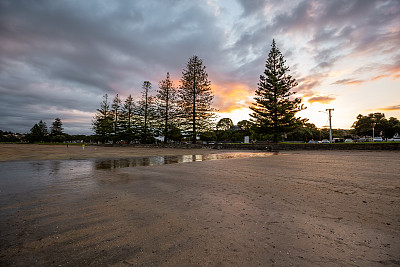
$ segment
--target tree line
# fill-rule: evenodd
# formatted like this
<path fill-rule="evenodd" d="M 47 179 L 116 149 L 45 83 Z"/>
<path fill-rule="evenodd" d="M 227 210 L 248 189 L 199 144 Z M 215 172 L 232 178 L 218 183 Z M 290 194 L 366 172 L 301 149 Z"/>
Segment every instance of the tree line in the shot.
<path fill-rule="evenodd" d="M 400 132 L 400 122 L 397 118 L 391 117 L 387 120 L 384 113 L 371 113 L 365 116 L 360 114 L 350 130 L 340 129 L 332 129 L 334 138 L 339 138 L 343 139 L 372 136 L 374 127 L 374 136 L 381 136 L 384 138 L 391 138 Z M 49 129 L 44 121 L 41 120 L 33 126 L 28 134 L 17 134 L 7 131 L 0 131 L 0 142 L 19 142 L 23 141 L 34 142 L 64 142 L 82 140 L 85 142 L 93 141 L 97 141 L 96 136 L 74 135 L 69 135 L 64 133 L 61 120 L 60 118 L 56 118 Z M 199 138 L 203 141 L 232 142 L 243 142 L 245 136 L 249 136 L 249 140 L 266 141 L 273 140 L 273 135 L 258 132 L 255 124 L 248 120 L 241 120 L 235 126 L 230 118 L 222 118 L 215 124 L 215 128 L 201 133 Z M 329 129 L 325 128 L 317 128 L 314 124 L 306 122 L 293 130 L 281 136 L 281 141 L 289 140 L 290 141 L 298 141 L 307 142 L 310 140 L 316 140 L 329 139 Z M 175 134 L 176 140 L 180 141 L 182 136 L 179 130 Z"/>
<path fill-rule="evenodd" d="M 89 142 L 93 140 L 92 136 L 80 135 L 70 135 L 64 132 L 63 124 L 60 118 L 55 118 L 50 127 L 41 119 L 37 124 L 36 122 L 27 134 L 15 133 L 8 131 L 0 131 L 0 142 L 27 142 L 31 143 L 48 142 L 57 143 L 82 141 L 83 142 Z"/>
<path fill-rule="evenodd" d="M 128 142 L 137 141 L 143 143 L 153 143 L 156 136 L 163 136 L 163 142 L 166 143 L 170 141 L 181 141 L 183 137 L 189 137 L 192 142 L 196 142 L 197 136 L 212 129 L 214 125 L 215 109 L 211 106 L 214 96 L 211 89 L 206 68 L 199 57 L 193 56 L 189 60 L 182 74 L 179 87 L 175 87 L 168 72 L 165 78 L 158 83 L 158 88 L 155 95 L 152 94 L 153 85 L 148 81 L 144 81 L 142 86 L 141 97 L 135 101 L 131 94 L 123 101 L 117 93 L 111 101 L 106 93 L 92 121 L 93 130 L 101 142 L 124 140 Z"/>
<path fill-rule="evenodd" d="M 60 118 L 55 118 L 50 127 L 49 129 L 47 125 L 43 120 L 41 120 L 33 126 L 28 134 L 24 136 L 24 140 L 32 143 L 37 142 L 60 142 L 69 141 L 70 137 L 70 136 L 63 132 L 64 128 L 62 126 L 62 122 Z"/>
<path fill-rule="evenodd" d="M 385 118 L 385 114 L 381 113 L 371 113 L 365 116 L 360 114 L 357 116 L 357 120 L 353 123 L 352 128 L 354 128 L 353 133 L 358 136 L 362 137 L 367 136 L 380 136 L 384 138 L 392 138 L 396 134 L 400 134 L 400 122 L 398 118 L 392 117 L 388 119 Z"/>
<path fill-rule="evenodd" d="M 217 129 L 214 133 L 212 129 L 215 124 L 215 109 L 211 107 L 213 96 L 208 75 L 202 62 L 197 56 L 193 56 L 188 62 L 182 73 L 181 84 L 177 89 L 173 86 L 168 73 L 166 78 L 159 83 L 156 97 L 148 94 L 152 86 L 149 81 L 145 81 L 142 86 L 142 96 L 138 101 L 134 102 L 130 94 L 123 102 L 117 94 L 111 102 L 106 94 L 92 122 L 95 133 L 103 142 L 110 139 L 114 140 L 139 140 L 145 143 L 154 141 L 154 136 L 164 135 L 164 142 L 181 140 L 184 136 L 190 136 L 193 143 L 197 141 L 197 136 L 202 136 L 202 140 L 216 138 L 222 133 Z M 265 65 L 265 72 L 260 76 L 254 104 L 250 107 L 253 112 L 251 122 L 253 135 L 264 137 L 271 135 L 274 142 L 279 140 L 282 133 L 290 132 L 304 124 L 306 120 L 295 117 L 296 113 L 304 109 L 300 98 L 290 98 L 295 93 L 291 91 L 297 84 L 294 78 L 288 74 L 289 68 L 285 65 L 285 61 L 274 40 Z"/>

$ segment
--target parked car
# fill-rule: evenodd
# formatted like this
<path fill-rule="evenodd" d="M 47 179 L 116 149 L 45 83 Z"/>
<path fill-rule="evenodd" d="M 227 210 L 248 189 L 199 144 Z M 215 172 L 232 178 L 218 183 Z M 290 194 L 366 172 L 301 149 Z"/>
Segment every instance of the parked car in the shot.
<path fill-rule="evenodd" d="M 374 137 L 373 140 L 373 142 L 383 142 L 384 141 L 382 137 Z"/>
<path fill-rule="evenodd" d="M 324 139 L 320 142 L 323 143 L 330 143 L 329 140 L 325 139 Z"/>
<path fill-rule="evenodd" d="M 395 141 L 400 142 L 400 136 L 397 134 L 396 133 L 393 137 L 393 138 L 388 139 L 387 141 Z"/>
<path fill-rule="evenodd" d="M 346 143 L 350 143 L 355 142 L 351 139 L 345 139 L 344 143 L 345 142 Z"/>

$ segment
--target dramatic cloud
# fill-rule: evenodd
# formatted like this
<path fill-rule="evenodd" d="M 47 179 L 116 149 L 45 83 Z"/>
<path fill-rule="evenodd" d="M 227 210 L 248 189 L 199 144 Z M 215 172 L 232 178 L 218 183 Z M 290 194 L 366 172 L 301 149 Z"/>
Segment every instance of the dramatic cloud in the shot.
<path fill-rule="evenodd" d="M 318 96 L 314 96 L 308 99 L 307 102 L 312 103 L 319 102 L 317 103 L 328 104 L 330 103 L 337 98 L 334 97 L 332 96 L 322 96 L 316 95 Z"/>
<path fill-rule="evenodd" d="M 305 97 L 309 97 L 314 95 L 314 91 L 318 89 L 318 88 L 326 77 L 326 74 L 320 73 L 314 73 L 316 74 L 311 74 L 307 76 L 297 79 L 298 85 L 294 90 L 298 93 L 303 95 Z"/>
<path fill-rule="evenodd" d="M 227 84 L 217 84 L 215 89 L 216 95 L 215 104 L 219 107 L 218 110 L 225 113 L 227 112 L 231 112 L 236 109 L 247 108 L 251 106 L 252 100 L 247 97 L 252 94 L 253 89 L 248 88 L 245 84 L 225 83 Z"/>
<path fill-rule="evenodd" d="M 0 7 L 0 130 L 27 131 L 41 119 L 50 124 L 57 117 L 61 117 L 67 132 L 90 134 L 91 120 L 104 94 L 126 96 L 131 94 L 136 98 L 140 95 L 141 85 L 146 79 L 153 83 L 153 91 L 169 71 L 174 81 L 178 81 L 189 57 L 197 54 L 206 65 L 215 95 L 214 106 L 222 112 L 242 110 L 250 105 L 273 38 L 284 55 L 293 76 L 300 83 L 294 90 L 302 97 L 314 97 L 335 95 L 336 99 L 347 99 L 349 91 L 340 91 L 341 84 L 351 88 L 355 84 L 362 89 L 371 82 L 385 82 L 386 95 L 395 95 L 381 105 L 390 106 L 396 104 L 389 101 L 399 95 L 394 91 L 400 75 L 400 53 L 398 47 L 400 40 L 400 3 L 396 0 L 379 1 L 365 0 L 344 1 L 300 0 L 293 1 L 271 0 L 238 1 L 221 0 L 183 1 L 169 0 L 105 1 L 52 0 L 22 1 L 2 0 Z"/>

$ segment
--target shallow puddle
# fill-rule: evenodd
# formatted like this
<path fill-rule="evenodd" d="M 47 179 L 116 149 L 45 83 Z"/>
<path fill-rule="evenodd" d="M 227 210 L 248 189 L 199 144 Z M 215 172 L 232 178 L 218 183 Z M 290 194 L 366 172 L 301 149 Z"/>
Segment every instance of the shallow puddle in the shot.
<path fill-rule="evenodd" d="M 155 156 L 144 157 L 128 158 L 100 160 L 95 160 L 94 164 L 96 169 L 110 169 L 123 168 L 143 166 L 153 166 L 170 164 L 183 163 L 204 161 L 213 160 L 231 159 L 235 158 L 258 157 L 263 157 L 270 156 L 277 153 L 250 152 L 243 152 L 239 153 L 224 153 L 216 154 L 194 155 Z"/>
<path fill-rule="evenodd" d="M 66 193 L 69 189 L 74 192 L 83 191 L 97 186 L 97 182 L 94 178 L 97 170 L 109 170 L 123 168 L 145 166 L 155 166 L 159 165 L 216 160 L 239 158 L 258 157 L 265 157 L 273 155 L 275 153 L 255 152 L 242 152 L 238 153 L 234 152 L 230 153 L 226 153 L 197 155 L 159 156 L 138 157 L 114 159 L 98 159 L 76 160 L 52 160 L 30 161 L 10 161 L 0 162 L 0 199 L 11 194 L 28 194 L 34 191 L 51 188 L 54 192 L 61 187 Z"/>

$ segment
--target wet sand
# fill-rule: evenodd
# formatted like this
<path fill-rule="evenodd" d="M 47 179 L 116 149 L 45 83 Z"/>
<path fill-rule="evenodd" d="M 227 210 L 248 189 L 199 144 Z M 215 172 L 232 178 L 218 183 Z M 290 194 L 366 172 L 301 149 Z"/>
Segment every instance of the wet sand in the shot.
<path fill-rule="evenodd" d="M 64 159 L 79 159 L 102 158 L 111 158 L 134 157 L 144 156 L 163 155 L 201 154 L 215 153 L 216 150 L 203 148 L 199 149 L 162 148 L 130 147 L 114 147 L 92 146 L 85 146 L 84 150 L 81 145 L 69 145 L 68 147 L 65 145 L 49 145 L 27 144 L 0 144 L 0 161 L 23 160 L 41 160 Z"/>
<path fill-rule="evenodd" d="M 123 266 L 356 266 L 400 266 L 400 153 L 396 151 L 387 152 L 373 151 L 298 151 L 273 154 L 263 157 L 240 158 L 166 165 L 113 169 L 83 168 L 87 161 L 55 160 L 48 161 L 2 162 L 4 169 L 30 164 L 46 177 L 41 185 L 26 192 L 1 192 L 0 205 L 0 265 L 27 266 L 67 266 L 100 265 Z M 174 153 L 170 150 L 146 149 L 141 155 Z M 187 154 L 178 149 L 178 155 Z M 29 176 L 22 179 L 34 179 Z"/>

